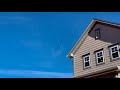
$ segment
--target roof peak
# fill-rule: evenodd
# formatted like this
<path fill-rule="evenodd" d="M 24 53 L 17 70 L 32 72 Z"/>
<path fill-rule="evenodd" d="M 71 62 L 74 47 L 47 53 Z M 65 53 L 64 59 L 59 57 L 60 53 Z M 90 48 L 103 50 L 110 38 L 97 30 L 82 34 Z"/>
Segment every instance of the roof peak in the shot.
<path fill-rule="evenodd" d="M 71 53 L 73 57 L 74 55 L 74 54 L 80 46 L 82 43 L 83 40 L 84 42 L 84 38 L 85 39 L 87 34 L 94 24 L 97 22 L 108 24 L 113 25 L 119 27 L 120 27 L 120 23 L 116 23 L 105 20 L 94 18 L 92 20 L 84 32 L 78 40 L 71 50 L 68 54 L 67 56 L 71 57 Z"/>
<path fill-rule="evenodd" d="M 120 25 L 120 23 L 113 22 L 109 20 L 106 20 L 95 18 L 92 19 L 96 21 L 107 22 L 108 23 Z"/>

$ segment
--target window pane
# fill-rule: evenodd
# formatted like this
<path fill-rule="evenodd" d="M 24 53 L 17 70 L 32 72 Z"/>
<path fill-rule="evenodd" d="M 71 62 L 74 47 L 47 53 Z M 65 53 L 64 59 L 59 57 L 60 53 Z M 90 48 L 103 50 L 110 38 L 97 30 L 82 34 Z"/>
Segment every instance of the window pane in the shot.
<path fill-rule="evenodd" d="M 96 31 L 96 36 L 99 37 L 99 30 Z"/>
<path fill-rule="evenodd" d="M 87 57 L 87 60 L 89 60 L 89 57 Z"/>
<path fill-rule="evenodd" d="M 103 57 L 99 57 L 101 58 L 98 58 L 98 63 L 104 62 L 103 61 Z"/>
<path fill-rule="evenodd" d="M 86 62 L 89 60 L 85 59 L 85 63 Z"/>
<path fill-rule="evenodd" d="M 98 58 L 100 56 L 98 52 L 97 55 Z"/>
<path fill-rule="evenodd" d="M 96 30 L 95 32 L 96 34 L 96 38 L 99 38 L 100 36 L 100 30 Z"/>
<path fill-rule="evenodd" d="M 89 57 L 85 57 L 85 61 L 89 61 Z"/>
<path fill-rule="evenodd" d="M 112 54 L 113 58 L 115 58 L 119 57 L 118 52 L 116 52 Z"/>
<path fill-rule="evenodd" d="M 100 56 L 102 56 L 102 52 L 100 52 Z"/>
<path fill-rule="evenodd" d="M 115 52 L 119 50 L 117 49 L 119 48 L 115 47 L 113 49 L 112 47 L 112 52 Z"/>
<path fill-rule="evenodd" d="M 103 56 L 102 53 L 103 52 L 98 52 L 97 55 L 97 57 L 99 57 Z"/>
<path fill-rule="evenodd" d="M 113 53 L 115 51 L 113 47 L 112 50 Z"/>
<path fill-rule="evenodd" d="M 85 67 L 89 66 L 89 62 L 85 62 Z"/>
<path fill-rule="evenodd" d="M 117 48 L 118 47 L 115 47 L 115 51 L 118 51 Z"/>

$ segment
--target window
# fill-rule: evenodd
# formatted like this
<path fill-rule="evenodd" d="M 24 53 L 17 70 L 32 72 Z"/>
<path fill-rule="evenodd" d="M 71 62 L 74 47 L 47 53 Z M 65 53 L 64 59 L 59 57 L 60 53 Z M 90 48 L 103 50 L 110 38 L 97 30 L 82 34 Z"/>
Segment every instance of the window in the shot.
<path fill-rule="evenodd" d="M 95 39 L 101 38 L 100 37 L 100 29 L 96 29 L 95 32 Z"/>
<path fill-rule="evenodd" d="M 96 54 L 96 60 L 97 64 L 105 63 L 104 62 L 103 50 L 100 51 L 97 51 Z"/>
<path fill-rule="evenodd" d="M 91 56 L 87 55 L 83 57 L 84 67 L 85 68 L 86 68 L 90 67 L 90 57 Z"/>
<path fill-rule="evenodd" d="M 120 56 L 119 48 L 118 45 L 116 45 L 111 47 L 110 48 L 111 58 L 112 60 L 115 59 L 119 58 Z"/>

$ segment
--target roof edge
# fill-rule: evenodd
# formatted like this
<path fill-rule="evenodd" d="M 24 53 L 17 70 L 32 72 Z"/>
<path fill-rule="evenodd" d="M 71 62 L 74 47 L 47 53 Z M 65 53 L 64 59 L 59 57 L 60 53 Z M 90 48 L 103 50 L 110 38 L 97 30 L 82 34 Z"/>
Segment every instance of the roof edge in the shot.
<path fill-rule="evenodd" d="M 74 53 L 73 52 L 81 41 L 83 39 L 84 41 L 83 36 L 84 38 L 86 34 L 92 27 L 96 22 L 105 23 L 117 26 L 120 26 L 120 23 L 115 23 L 108 21 L 95 18 L 94 17 L 88 26 L 85 30 L 84 32 L 75 44 L 71 50 L 66 57 L 72 58 L 71 57 L 71 53 L 73 56 L 72 57 L 73 59 Z"/>
<path fill-rule="evenodd" d="M 87 28 L 86 28 L 84 32 L 75 44 L 71 50 L 66 57 L 67 57 L 71 58 L 71 54 L 75 55 L 72 53 L 74 49 L 75 49 L 78 44 L 82 39 L 87 32 L 91 27 L 90 26 L 97 20 L 93 19 L 89 24 Z"/>

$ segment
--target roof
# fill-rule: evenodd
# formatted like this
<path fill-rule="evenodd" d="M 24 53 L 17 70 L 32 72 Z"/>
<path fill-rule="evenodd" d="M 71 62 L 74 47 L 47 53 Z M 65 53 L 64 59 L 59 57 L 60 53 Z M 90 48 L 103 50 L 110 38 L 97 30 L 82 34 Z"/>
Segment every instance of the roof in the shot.
<path fill-rule="evenodd" d="M 89 32 L 97 22 L 100 23 L 101 23 L 114 26 L 120 27 L 120 24 L 119 23 L 115 23 L 108 21 L 98 19 L 94 18 L 93 19 L 88 26 L 82 35 L 78 40 L 71 50 L 68 54 L 67 57 L 72 58 L 74 57 L 74 55 L 78 49 L 81 45 L 83 41 L 84 41 L 87 36 Z"/>

